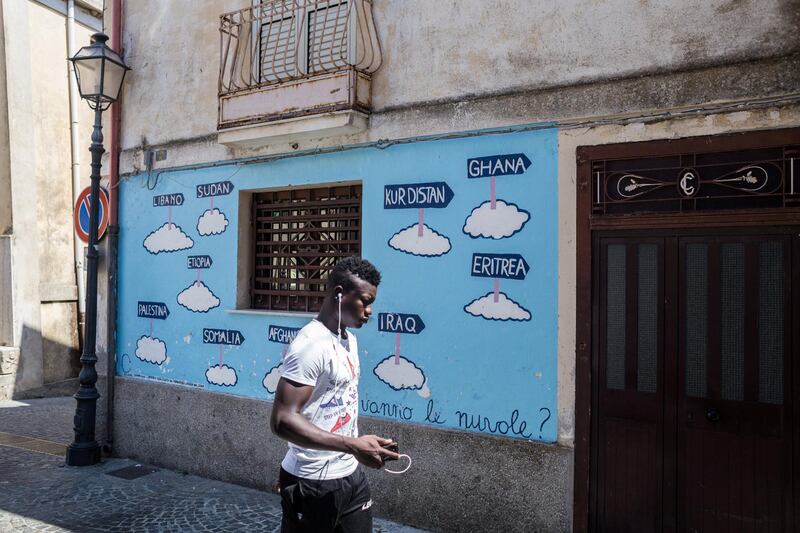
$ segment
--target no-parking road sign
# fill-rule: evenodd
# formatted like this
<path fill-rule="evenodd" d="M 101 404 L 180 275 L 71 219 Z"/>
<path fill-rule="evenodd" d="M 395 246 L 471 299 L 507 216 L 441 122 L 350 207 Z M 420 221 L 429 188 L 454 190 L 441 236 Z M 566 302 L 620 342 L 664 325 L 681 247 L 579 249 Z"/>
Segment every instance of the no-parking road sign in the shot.
<path fill-rule="evenodd" d="M 75 231 L 78 236 L 83 242 L 87 243 L 89 242 L 91 187 L 86 187 L 79 195 L 76 201 L 74 212 L 74 225 Z M 100 188 L 100 201 L 98 213 L 98 241 L 102 238 L 107 228 L 109 221 L 109 200 L 107 192 L 102 188 Z"/>

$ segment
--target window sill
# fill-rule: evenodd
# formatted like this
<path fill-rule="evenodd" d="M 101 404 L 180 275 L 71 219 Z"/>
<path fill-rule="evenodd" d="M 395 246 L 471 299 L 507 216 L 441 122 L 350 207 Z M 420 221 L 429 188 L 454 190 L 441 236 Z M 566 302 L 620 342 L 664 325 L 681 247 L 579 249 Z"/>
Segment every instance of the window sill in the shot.
<path fill-rule="evenodd" d="M 315 318 L 318 313 L 310 312 L 275 311 L 251 309 L 225 309 L 225 313 L 262 316 L 274 316 L 290 318 Z"/>
<path fill-rule="evenodd" d="M 305 116 L 245 126 L 223 130 L 218 133 L 218 143 L 239 148 L 253 148 L 268 143 L 287 142 L 312 138 L 318 138 L 359 133 L 367 130 L 368 116 L 364 113 L 352 110 L 346 110 L 321 114 Z"/>

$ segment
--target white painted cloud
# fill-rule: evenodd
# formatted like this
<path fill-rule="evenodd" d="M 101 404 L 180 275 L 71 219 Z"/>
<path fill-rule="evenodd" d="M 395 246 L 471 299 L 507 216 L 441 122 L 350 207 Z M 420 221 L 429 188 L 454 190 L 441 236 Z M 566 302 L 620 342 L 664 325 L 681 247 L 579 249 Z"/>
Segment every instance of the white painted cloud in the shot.
<path fill-rule="evenodd" d="M 466 312 L 474 316 L 482 317 L 489 320 L 497 320 L 504 321 L 508 320 L 521 321 L 527 321 L 531 319 L 531 313 L 512 300 L 504 293 L 500 292 L 498 295 L 498 300 L 494 302 L 494 293 L 491 292 L 486 295 L 473 301 L 463 308 Z"/>
<path fill-rule="evenodd" d="M 178 303 L 191 311 L 204 313 L 213 308 L 217 307 L 220 303 L 220 301 L 203 282 L 198 280 L 194 282 L 188 287 L 178 294 L 177 299 Z"/>
<path fill-rule="evenodd" d="M 143 242 L 145 249 L 152 254 L 157 254 L 163 252 L 172 252 L 187 249 L 192 247 L 194 243 L 192 239 L 185 234 L 179 226 L 168 222 L 148 235 Z"/>
<path fill-rule="evenodd" d="M 223 364 L 213 366 L 207 369 L 206 376 L 207 381 L 212 384 L 222 386 L 234 386 L 237 382 L 237 375 L 235 369 L 229 366 Z"/>
<path fill-rule="evenodd" d="M 262 381 L 262 386 L 270 393 L 275 393 L 276 391 L 278 382 L 281 376 L 281 369 L 282 365 L 280 364 L 268 371 Z"/>
<path fill-rule="evenodd" d="M 417 391 L 418 395 L 423 398 L 428 398 L 431 396 L 431 392 L 426 380 L 421 389 Z"/>
<path fill-rule="evenodd" d="M 157 365 L 161 365 L 166 359 L 166 345 L 164 341 L 154 337 L 142 336 L 138 340 L 135 354 L 140 360 Z"/>
<path fill-rule="evenodd" d="M 228 221 L 224 214 L 218 208 L 213 208 L 205 211 L 198 219 L 197 228 L 199 234 L 203 236 L 221 234 L 227 229 Z"/>
<path fill-rule="evenodd" d="M 419 237 L 419 224 L 417 223 L 394 234 L 388 242 L 389 246 L 397 250 L 414 255 L 421 256 L 440 256 L 445 254 L 450 251 L 451 247 L 450 239 L 438 233 L 425 224 L 423 224 L 423 235 Z"/>
<path fill-rule="evenodd" d="M 491 202 L 487 201 L 475 208 L 467 218 L 462 231 L 474 238 L 485 238 L 500 239 L 509 237 L 521 230 L 530 218 L 530 214 L 516 205 L 497 199 L 495 209 L 491 210 Z"/>
<path fill-rule="evenodd" d="M 395 355 L 391 355 L 380 362 L 373 370 L 374 374 L 382 381 L 391 387 L 396 390 L 421 390 L 425 383 L 426 379 L 422 371 L 412 362 L 404 357 L 400 356 L 397 364 Z"/>

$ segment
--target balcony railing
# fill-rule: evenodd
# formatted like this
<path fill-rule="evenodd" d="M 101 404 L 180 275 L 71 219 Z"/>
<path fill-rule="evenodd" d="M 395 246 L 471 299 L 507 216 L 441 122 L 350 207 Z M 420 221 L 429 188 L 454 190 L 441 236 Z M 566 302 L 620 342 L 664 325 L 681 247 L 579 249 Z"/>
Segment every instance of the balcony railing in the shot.
<path fill-rule="evenodd" d="M 259 5 L 222 15 L 220 29 L 220 68 L 218 89 L 220 100 L 220 128 L 342 109 L 369 110 L 369 76 L 381 66 L 381 52 L 371 10 L 371 0 L 268 0 Z M 242 97 L 258 93 L 270 92 L 269 100 L 255 96 Z M 269 92 L 281 87 L 291 87 L 292 91 Z"/>

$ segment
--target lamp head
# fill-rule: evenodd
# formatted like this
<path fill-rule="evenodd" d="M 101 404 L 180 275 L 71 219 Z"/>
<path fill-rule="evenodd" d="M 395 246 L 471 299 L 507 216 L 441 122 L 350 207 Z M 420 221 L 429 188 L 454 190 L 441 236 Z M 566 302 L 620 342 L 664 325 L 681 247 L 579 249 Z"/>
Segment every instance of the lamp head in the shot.
<path fill-rule="evenodd" d="M 81 97 L 86 100 L 93 109 L 105 109 L 118 99 L 120 91 L 126 72 L 130 69 L 116 52 L 107 46 L 108 36 L 102 33 L 96 33 L 91 36 L 91 44 L 83 47 L 69 60 L 73 63 L 79 90 Z"/>

